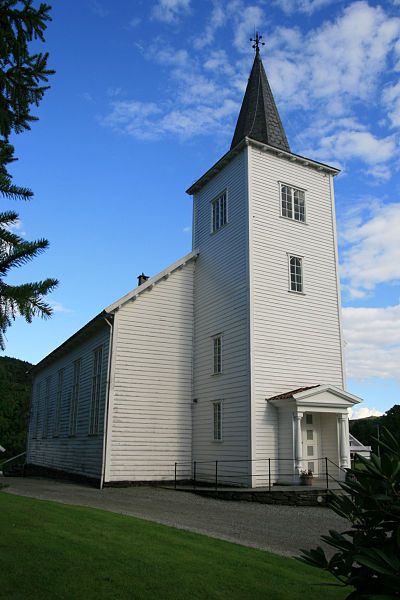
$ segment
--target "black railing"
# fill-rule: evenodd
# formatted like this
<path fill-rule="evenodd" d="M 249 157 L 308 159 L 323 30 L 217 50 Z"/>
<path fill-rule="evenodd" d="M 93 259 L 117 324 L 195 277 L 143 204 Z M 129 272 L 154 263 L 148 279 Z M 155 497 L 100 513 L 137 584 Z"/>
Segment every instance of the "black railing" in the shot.
<path fill-rule="evenodd" d="M 274 485 L 313 485 L 318 485 L 328 490 L 331 484 L 337 484 L 345 479 L 346 470 L 327 457 L 310 460 L 302 460 L 301 464 L 305 468 L 298 470 L 295 466 L 294 459 L 270 458 L 249 460 L 245 459 L 231 459 L 205 460 L 189 462 L 174 462 L 174 488 L 177 489 L 179 484 L 184 487 L 190 487 L 194 490 L 199 487 L 212 487 L 218 491 L 222 486 L 231 487 L 255 487 L 264 487 L 270 491 Z M 304 466 L 312 462 L 317 467 L 314 473 L 310 475 Z"/>

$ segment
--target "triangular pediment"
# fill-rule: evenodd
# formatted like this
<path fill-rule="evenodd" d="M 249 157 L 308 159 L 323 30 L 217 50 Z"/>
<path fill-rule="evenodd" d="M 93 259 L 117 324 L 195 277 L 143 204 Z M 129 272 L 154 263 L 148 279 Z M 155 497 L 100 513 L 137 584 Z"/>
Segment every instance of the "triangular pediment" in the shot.
<path fill-rule="evenodd" d="M 291 391 L 285 392 L 268 399 L 268 402 L 279 408 L 283 408 L 296 407 L 298 411 L 333 412 L 345 412 L 350 408 L 362 401 L 360 398 L 350 393 L 335 386 L 325 384 L 299 388 Z"/>

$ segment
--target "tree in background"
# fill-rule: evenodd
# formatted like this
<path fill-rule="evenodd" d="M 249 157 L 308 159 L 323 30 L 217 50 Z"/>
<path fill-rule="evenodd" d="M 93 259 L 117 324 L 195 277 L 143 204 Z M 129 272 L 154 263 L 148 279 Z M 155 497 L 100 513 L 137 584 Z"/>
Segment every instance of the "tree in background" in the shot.
<path fill-rule="evenodd" d="M 0 454 L 0 460 L 9 458 L 25 451 L 31 390 L 31 385 L 30 376 L 26 373 L 32 364 L 17 359 L 5 357 L 0 357 L 0 443 L 6 450 L 5 454 Z"/>
<path fill-rule="evenodd" d="M 357 440 L 358 440 L 365 445 L 372 446 L 372 449 L 376 454 L 377 450 L 377 445 L 376 438 L 378 433 L 378 429 L 381 425 L 381 421 L 382 417 L 367 417 L 362 419 L 350 420 L 349 423 L 350 433 L 355 436 Z"/>
<path fill-rule="evenodd" d="M 0 189 L 0 194 L 7 199 L 28 199 L 34 195 L 31 190 L 14 184 L 8 169 L 10 164 L 15 161 L 14 149 L 9 140 L 11 133 L 17 134 L 30 129 L 30 123 L 38 119 L 30 113 L 32 106 L 38 106 L 49 86 L 46 85 L 49 76 L 55 72 L 47 68 L 48 53 L 30 53 L 28 45 L 34 40 L 44 41 L 44 32 L 50 19 L 50 7 L 42 2 L 37 9 L 32 6 L 32 0 L 0 0 Z M 28 242 L 11 232 L 10 228 L 18 219 L 16 212 L 1 212 L 0 217 L 0 348 L 4 350 L 4 333 L 18 314 L 29 322 L 37 315 L 44 317 L 50 316 L 53 310 L 43 299 L 58 283 L 56 279 L 48 278 L 42 281 L 15 286 L 7 285 L 4 279 L 10 268 L 20 266 L 32 259 L 48 247 L 48 241 L 44 239 Z"/>

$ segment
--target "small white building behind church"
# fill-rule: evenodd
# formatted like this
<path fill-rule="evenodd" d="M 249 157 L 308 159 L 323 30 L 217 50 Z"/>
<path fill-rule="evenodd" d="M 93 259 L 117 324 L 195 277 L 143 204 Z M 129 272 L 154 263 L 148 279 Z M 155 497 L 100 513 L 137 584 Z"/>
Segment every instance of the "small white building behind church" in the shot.
<path fill-rule="evenodd" d="M 312 471 L 316 478 L 325 475 L 326 465 L 344 469 L 350 466 L 348 409 L 361 400 L 346 391 L 345 381 L 333 181 L 339 170 L 291 152 L 257 48 L 256 54 L 230 150 L 187 190 L 193 197 L 193 251 L 150 279 L 142 278 L 139 286 L 108 307 L 34 367 L 32 403 L 26 462 L 31 466 L 93 479 L 102 485 L 123 482 L 172 480 L 176 467 L 179 479 L 200 478 L 214 480 L 216 461 L 221 482 L 256 486 L 263 485 L 270 474 L 273 482 L 296 482 L 301 471 Z"/>

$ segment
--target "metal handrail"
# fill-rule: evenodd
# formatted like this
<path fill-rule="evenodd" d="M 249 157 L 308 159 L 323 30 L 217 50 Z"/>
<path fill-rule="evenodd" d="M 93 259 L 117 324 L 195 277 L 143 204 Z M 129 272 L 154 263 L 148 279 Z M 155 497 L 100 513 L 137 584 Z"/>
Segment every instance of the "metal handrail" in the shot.
<path fill-rule="evenodd" d="M 24 455 L 26 455 L 26 451 L 23 452 L 13 457 L 8 459 L 1 463 L 0 467 L 4 467 L 2 466 Z"/>
<path fill-rule="evenodd" d="M 255 477 L 261 477 L 266 479 L 269 491 L 272 487 L 271 475 L 272 471 L 271 467 L 271 463 L 293 462 L 294 458 L 269 458 L 259 459 L 225 459 L 175 462 L 174 467 L 174 486 L 177 490 L 178 473 L 179 467 L 192 466 L 192 483 L 194 491 L 197 485 L 208 481 L 212 486 L 212 479 L 214 479 L 214 484 L 215 490 L 218 490 L 218 486 L 222 484 L 221 479 L 225 481 L 225 485 L 234 485 L 235 476 L 234 472 L 222 474 L 219 470 L 220 464 L 229 464 L 233 466 L 244 463 L 255 463 L 259 462 L 268 463 L 268 472 L 256 474 Z M 314 462 L 324 461 L 325 465 L 325 473 L 320 473 L 325 476 L 326 489 L 329 490 L 329 483 L 330 479 L 338 483 L 340 481 L 329 472 L 329 463 L 344 473 L 347 471 L 326 456 L 321 458 L 313 457 Z M 211 470 L 209 474 L 199 475 L 199 465 L 215 465 L 213 477 Z M 295 472 L 287 473 L 281 473 L 281 475 L 285 475 L 296 476 Z M 237 476 L 246 477 L 246 473 L 236 473 Z"/>

